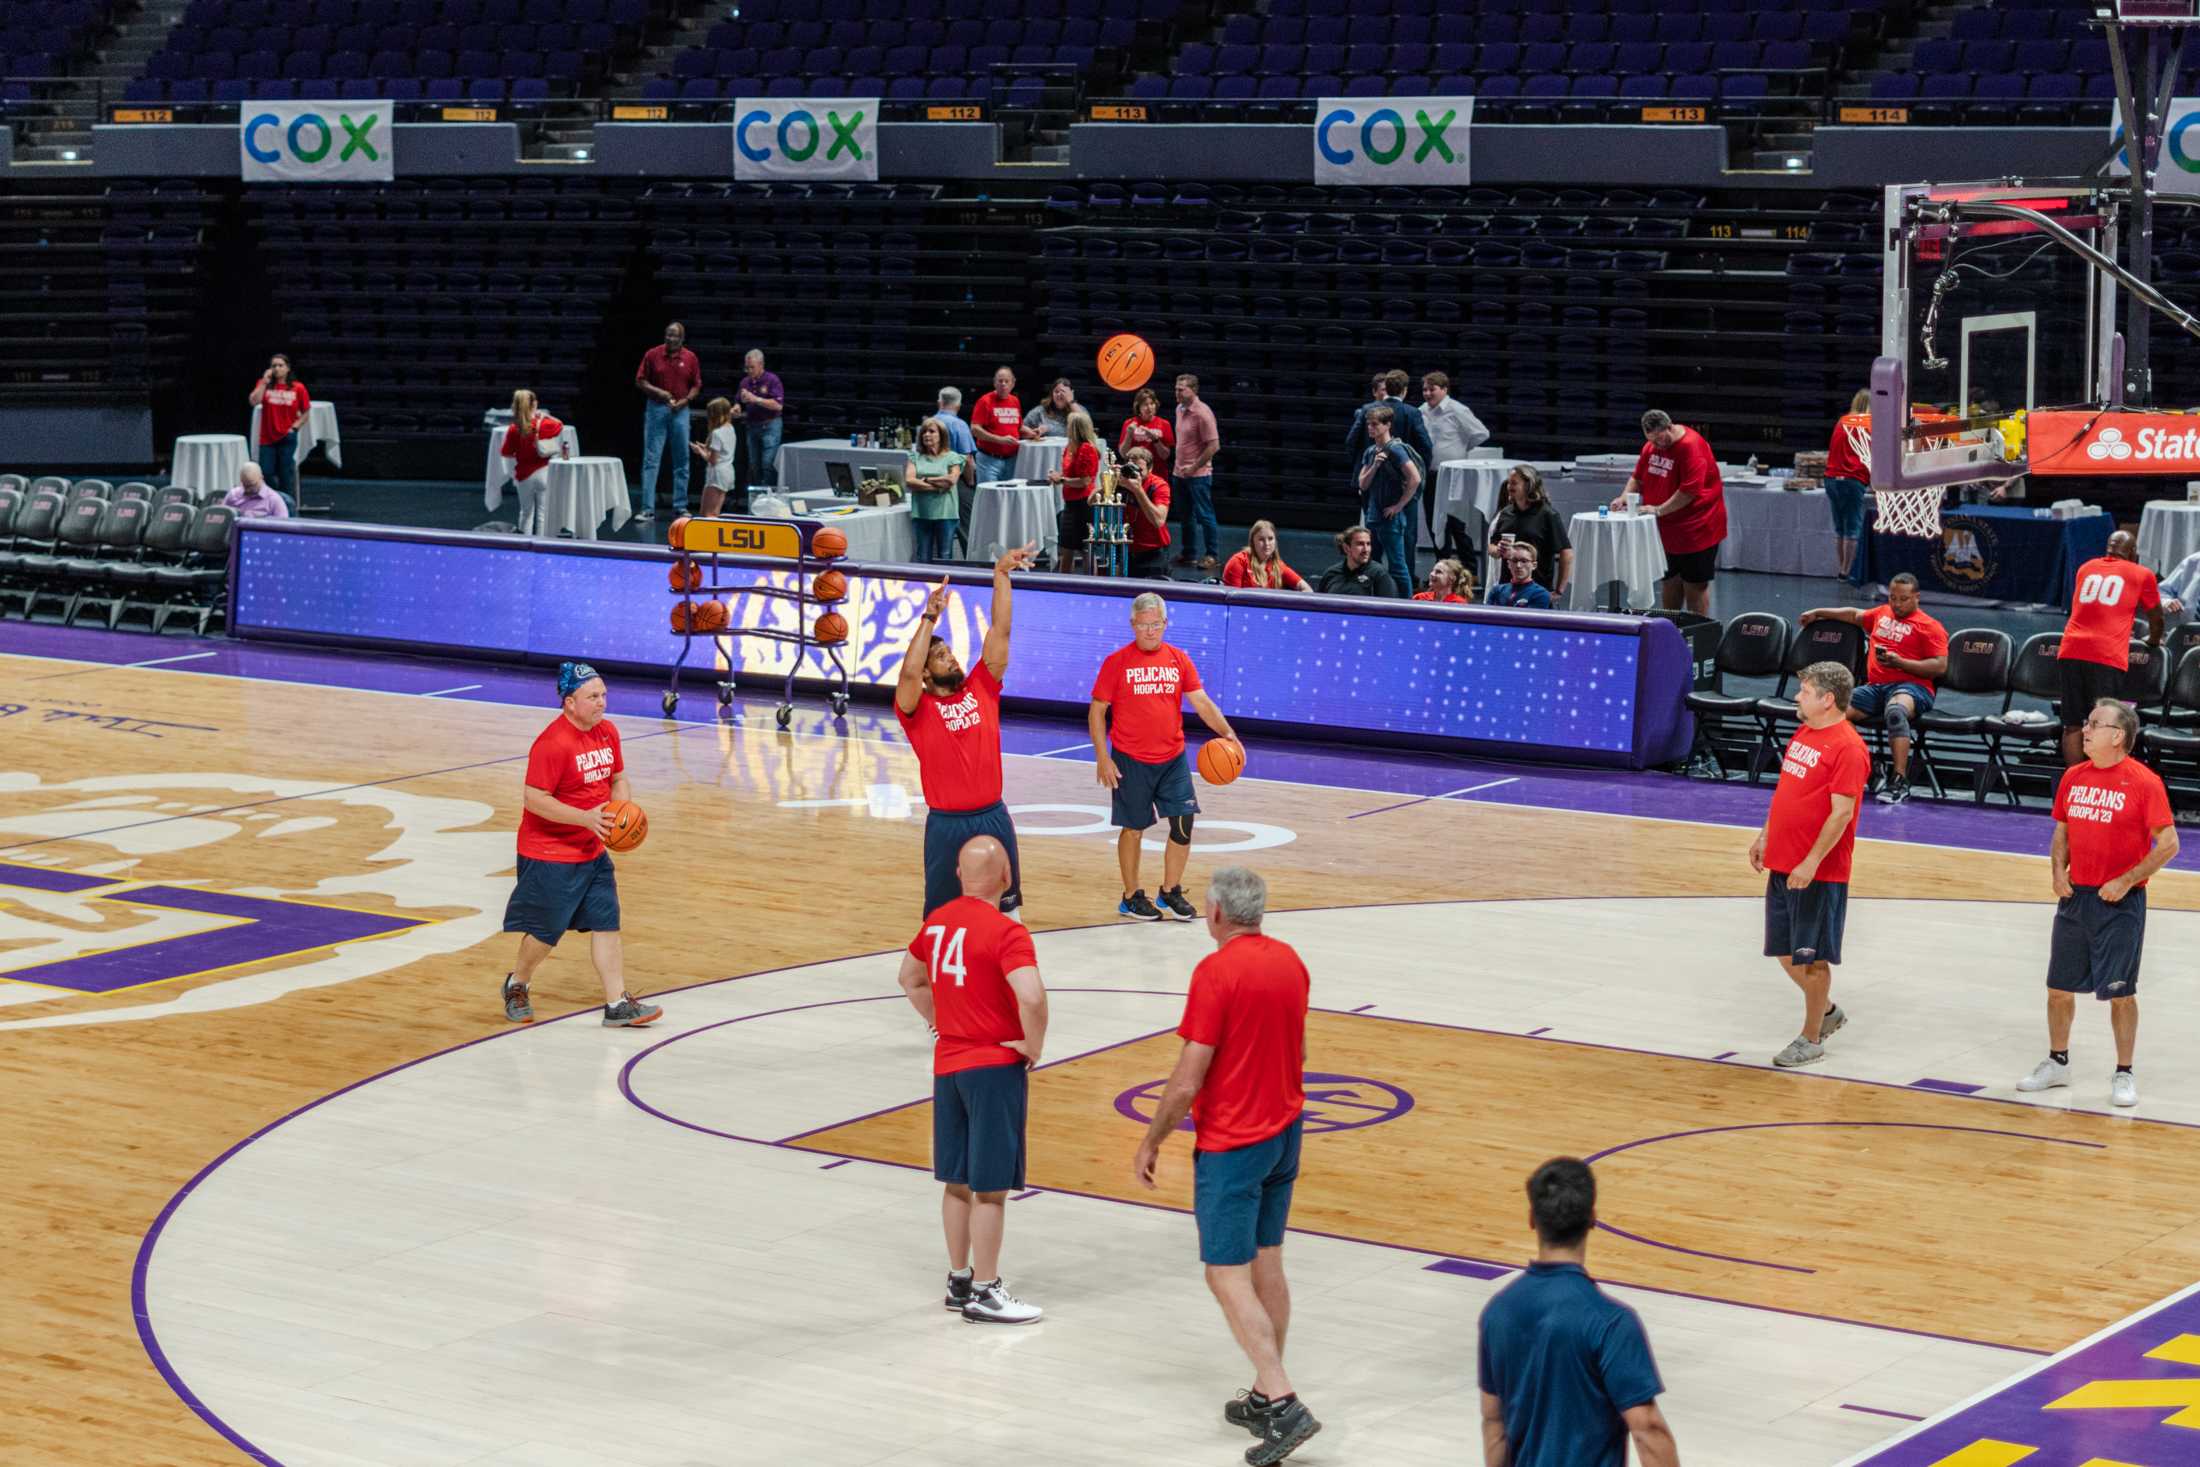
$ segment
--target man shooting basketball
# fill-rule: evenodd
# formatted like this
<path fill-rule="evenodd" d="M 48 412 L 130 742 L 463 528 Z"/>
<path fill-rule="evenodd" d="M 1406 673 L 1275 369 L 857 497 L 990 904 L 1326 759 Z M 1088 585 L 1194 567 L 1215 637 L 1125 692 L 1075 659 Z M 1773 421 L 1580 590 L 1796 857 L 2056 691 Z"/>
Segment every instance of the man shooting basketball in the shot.
<path fill-rule="evenodd" d="M 2182 603 L 2161 598 L 2156 573 L 2137 562 L 2137 539 L 2127 530 L 2111 534 L 2104 555 L 2084 563 L 2077 571 L 2071 607 L 2057 655 L 2061 678 L 2062 749 L 2066 766 L 2076 766 L 2087 757 L 2084 726 L 2100 699 L 2120 696 L 2128 669 L 2130 639 L 2138 612 L 2145 609 L 2149 620 L 2148 645 L 2159 648 L 2165 632 L 2164 612 L 2182 612 Z"/>
<path fill-rule="evenodd" d="M 531 979 L 567 930 L 589 933 L 591 956 L 606 998 L 601 1022 L 607 1027 L 647 1025 L 663 1015 L 661 1006 L 640 1004 L 625 992 L 616 873 L 602 837 L 611 824 L 602 807 L 609 801 L 631 799 L 619 735 L 605 717 L 607 694 L 604 681 L 585 663 L 565 662 L 558 672 L 561 714 L 533 741 L 524 778 L 523 809 L 517 840 L 517 882 L 504 918 L 504 931 L 520 933 L 518 960 L 501 987 L 508 1020 L 532 1023 Z"/>
<path fill-rule="evenodd" d="M 1167 605 L 1159 594 L 1143 593 L 1131 602 L 1133 641 L 1107 657 L 1095 679 L 1087 720 L 1096 759 L 1096 779 L 1112 796 L 1111 823 L 1118 828 L 1118 854 L 1122 891 L 1117 914 L 1133 920 L 1158 921 L 1166 913 L 1184 921 L 1198 920 L 1200 913 L 1184 896 L 1181 883 L 1189 855 L 1194 816 L 1199 812 L 1185 750 L 1182 707 L 1188 699 L 1207 727 L 1222 738 L 1237 740 L 1226 718 L 1203 689 L 1191 657 L 1166 643 Z M 1148 900 L 1139 882 L 1143 834 L 1158 816 L 1169 823 L 1162 885 L 1157 892 L 1159 906 Z"/>
<path fill-rule="evenodd" d="M 1013 825 L 1002 799 L 999 702 L 1009 657 L 1011 614 L 1011 571 L 1029 568 L 1037 546 L 1030 544 L 1004 552 L 994 565 L 991 616 L 978 667 L 966 675 L 947 640 L 936 632 L 949 593 L 946 579 L 931 593 L 902 662 L 895 690 L 895 713 L 917 757 L 927 812 L 924 843 L 924 911 L 929 912 L 954 899 L 962 889 L 957 873 L 958 854 L 973 837 L 988 836 L 1001 843 L 1008 865 L 1008 881 L 1000 897 L 1001 911 L 1013 914 L 1021 905 L 1019 856 Z"/>
<path fill-rule="evenodd" d="M 905 952 L 898 981 L 910 1002 L 936 1034 L 934 1054 L 933 1148 L 935 1177 L 944 1184 L 942 1217 L 950 1265 L 944 1306 L 974 1323 L 1037 1323 L 1043 1311 L 1008 1294 L 998 1271 L 1007 1195 L 1024 1187 L 1028 1070 L 1040 1059 L 1047 1022 L 1046 997 L 1030 932 L 999 909 L 1011 875 L 1006 850 L 991 836 L 969 839 L 956 855 L 959 895 L 926 915 L 921 931 Z"/>

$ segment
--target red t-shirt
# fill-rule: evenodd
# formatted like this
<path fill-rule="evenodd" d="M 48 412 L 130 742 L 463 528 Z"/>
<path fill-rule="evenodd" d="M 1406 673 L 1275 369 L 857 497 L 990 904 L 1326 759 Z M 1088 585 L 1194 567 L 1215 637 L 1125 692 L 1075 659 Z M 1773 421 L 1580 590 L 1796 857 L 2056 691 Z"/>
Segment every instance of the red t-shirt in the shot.
<path fill-rule="evenodd" d="M 577 809 L 592 810 L 609 800 L 613 780 L 624 768 L 619 734 L 608 718 L 583 732 L 561 713 L 538 736 L 531 747 L 524 782 Z M 518 832 L 518 853 L 529 858 L 563 862 L 590 862 L 606 850 L 599 838 L 584 827 L 547 821 L 523 810 Z"/>
<path fill-rule="evenodd" d="M 263 389 L 260 415 L 259 442 L 263 445 L 279 443 L 307 417 L 310 410 L 310 397 L 303 383 L 292 380 L 282 385 L 269 381 Z"/>
<path fill-rule="evenodd" d="M 1914 612 L 1907 618 L 1896 618 L 1890 606 L 1882 605 L 1865 612 L 1862 624 L 1870 644 L 1911 660 L 1928 660 L 1946 655 L 1949 649 L 1949 637 L 1943 624 L 1921 610 Z M 1931 679 L 1885 666 L 1874 656 L 1868 660 L 1868 682 L 1872 684 L 1908 683 L 1923 686 L 1929 694 L 1936 687 Z"/>
<path fill-rule="evenodd" d="M 1727 520 L 1720 469 L 1710 446 L 1696 430 L 1684 429 L 1682 438 L 1668 450 L 1645 443 L 1633 472 L 1645 506 L 1655 508 L 1684 490 L 1695 497 L 1688 508 L 1658 519 L 1657 526 L 1665 549 L 1679 555 L 1715 546 L 1726 538 Z"/>
<path fill-rule="evenodd" d="M 676 399 L 692 397 L 699 388 L 701 377 L 699 359 L 695 353 L 683 347 L 675 355 L 661 345 L 648 349 L 637 368 L 636 380 L 669 392 Z"/>
<path fill-rule="evenodd" d="M 2059 784 L 2053 812 L 2055 820 L 2066 823 L 2070 881 L 2077 886 L 2097 886 L 2137 866 L 2151 850 L 2154 831 L 2174 823 L 2174 813 L 2161 777 L 2135 758 L 2126 756 L 2104 770 L 2086 759 L 2068 769 Z"/>
<path fill-rule="evenodd" d="M 1178 758 L 1185 749 L 1182 708 L 1183 694 L 1202 689 L 1197 669 L 1186 653 L 1165 643 L 1149 655 L 1132 642 L 1110 654 L 1098 671 L 1092 693 L 1093 700 L 1111 705 L 1110 746 L 1141 763 L 1158 764 Z"/>
<path fill-rule="evenodd" d="M 1414 594 L 1411 600 L 1433 602 L 1438 599 L 1432 591 L 1423 591 Z M 1469 604 L 1467 598 L 1456 594 L 1448 594 L 1441 599 L 1446 603 Z"/>
<path fill-rule="evenodd" d="M 2138 611 L 2161 605 L 2158 580 L 2154 572 L 2137 562 L 2105 556 L 2085 562 L 2077 572 L 2071 611 L 2066 622 L 2058 658 L 2094 661 L 2121 670 L 2129 670 L 2129 644 Z"/>
<path fill-rule="evenodd" d="M 973 406 L 969 422 L 973 425 L 1014 440 L 1020 439 L 1023 412 L 1020 402 L 1015 396 L 988 392 L 980 397 Z M 1013 457 L 1018 450 L 1014 442 L 1005 448 L 991 445 L 984 438 L 976 438 L 977 452 L 997 457 Z"/>
<path fill-rule="evenodd" d="M 972 811 L 989 807 L 1001 800 L 1003 779 L 1000 746 L 1000 683 L 982 660 L 967 673 L 960 691 L 946 698 L 923 691 L 915 713 L 902 713 L 897 702 L 895 712 L 918 758 L 924 799 L 932 811 Z"/>
<path fill-rule="evenodd" d="M 1129 524 L 1132 550 L 1149 552 L 1168 548 L 1172 541 L 1165 517 L 1162 523 L 1155 524 L 1135 502 L 1127 497 L 1124 509 Z M 1143 482 L 1143 488 L 1154 506 L 1165 514 L 1170 502 L 1170 481 L 1150 472 Z"/>
<path fill-rule="evenodd" d="M 1145 447 L 1152 456 L 1155 473 L 1166 473 L 1173 456 L 1175 438 L 1173 426 L 1167 419 L 1157 416 L 1148 418 L 1127 417 L 1122 424 L 1118 440 L 1118 455 L 1125 454 L 1132 448 Z"/>
<path fill-rule="evenodd" d="M 1250 548 L 1237 551 L 1224 565 L 1221 581 L 1227 587 L 1296 590 L 1305 584 L 1302 577 L 1281 560 L 1280 554 L 1270 563 L 1269 570 L 1272 579 L 1264 582 L 1255 577 Z"/>
<path fill-rule="evenodd" d="M 524 482 L 542 470 L 558 450 L 558 440 L 565 427 L 560 421 L 544 413 L 538 413 L 535 420 L 535 431 L 532 437 L 525 433 L 517 422 L 508 425 L 500 454 L 514 459 L 513 478 L 515 482 Z"/>
<path fill-rule="evenodd" d="M 1843 478 L 1868 485 L 1870 481 L 1869 466 L 1859 447 L 1869 451 L 1870 413 L 1852 413 L 1843 416 L 1837 422 L 1830 437 L 1824 473 L 1826 478 Z"/>
<path fill-rule="evenodd" d="M 938 1032 L 933 1071 L 938 1076 L 985 1066 L 1026 1063 L 1025 1056 L 1004 1046 L 1005 1041 L 1024 1039 L 1018 1001 L 1006 975 L 1023 967 L 1036 967 L 1035 947 L 1028 928 L 1001 913 L 995 905 L 965 896 L 955 898 L 930 913 L 907 951 L 928 967 L 935 1008 L 934 1026 Z"/>
<path fill-rule="evenodd" d="M 1193 1106 L 1197 1151 L 1230 1151 L 1268 1140 L 1289 1125 L 1301 1112 L 1310 975 L 1296 952 L 1283 942 L 1255 933 L 1235 937 L 1196 966 L 1178 1034 L 1185 1041 L 1211 1046 L 1216 1050 Z"/>
<path fill-rule="evenodd" d="M 1808 855 L 1832 810 L 1831 798 L 1838 793 L 1859 801 L 1843 834 L 1822 860 L 1813 880 L 1844 883 L 1849 879 L 1862 795 L 1867 783 L 1870 761 L 1866 745 L 1854 725 L 1844 721 L 1820 730 L 1800 725 L 1787 747 L 1768 816 L 1763 860 L 1767 870 L 1788 875 Z"/>
<path fill-rule="evenodd" d="M 1066 451 L 1060 470 L 1064 477 L 1062 488 L 1063 497 L 1066 502 L 1080 502 L 1089 498 L 1092 488 L 1092 478 L 1098 473 L 1100 457 L 1098 446 L 1092 444 L 1078 443 Z M 1086 482 L 1081 486 L 1074 486 L 1067 481 L 1073 478 L 1083 478 Z"/>

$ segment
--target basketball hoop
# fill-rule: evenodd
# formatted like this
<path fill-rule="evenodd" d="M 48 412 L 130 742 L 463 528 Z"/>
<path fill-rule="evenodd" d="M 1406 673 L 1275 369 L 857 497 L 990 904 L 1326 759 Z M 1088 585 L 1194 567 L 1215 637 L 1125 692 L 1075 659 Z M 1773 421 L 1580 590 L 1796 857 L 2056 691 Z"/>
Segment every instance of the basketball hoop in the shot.
<path fill-rule="evenodd" d="M 1920 488 L 1885 488 L 1876 491 L 1878 507 L 1877 529 L 1886 533 L 1921 538 L 1938 539 L 1941 533 L 1940 509 L 1943 490 L 1937 486 Z"/>

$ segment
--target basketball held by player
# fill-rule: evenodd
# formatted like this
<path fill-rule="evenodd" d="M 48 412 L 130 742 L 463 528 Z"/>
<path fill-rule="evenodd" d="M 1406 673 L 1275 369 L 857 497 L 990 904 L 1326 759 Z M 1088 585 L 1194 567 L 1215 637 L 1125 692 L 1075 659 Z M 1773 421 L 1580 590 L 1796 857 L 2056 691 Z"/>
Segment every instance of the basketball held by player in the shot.
<path fill-rule="evenodd" d="M 957 854 L 959 894 L 928 914 L 903 956 L 898 981 L 909 1001 L 934 1032 L 933 1150 L 935 1178 L 943 1184 L 942 1219 L 949 1265 L 944 1307 L 975 1323 L 1027 1324 L 1039 1321 L 1044 1311 L 1009 1294 L 999 1268 L 1007 1196 L 1025 1186 L 1028 1071 L 1041 1057 L 1047 1024 L 1047 1001 L 1030 932 L 999 908 L 1011 874 L 1006 850 L 990 835 L 968 840 Z"/>
<path fill-rule="evenodd" d="M 2117 1055 L 2109 1093 L 2114 1106 L 2136 1106 L 2138 1095 L 2134 1067 L 2138 1013 L 2136 992 L 2145 934 L 2147 881 L 2180 850 L 2173 812 L 2162 778 L 2133 756 L 2141 725 L 2130 705 L 2105 697 L 2094 706 L 2080 729 L 2086 761 L 2067 769 L 2056 792 L 2049 867 L 2057 901 L 2047 973 L 2049 1055 L 2016 1085 L 2019 1091 L 2037 1092 L 2070 1084 L 2069 1047 L 2077 994 L 2090 993 L 2107 1004 Z"/>
<path fill-rule="evenodd" d="M 1799 1035 L 1774 1057 L 1774 1065 L 1789 1069 L 1823 1059 L 1825 1041 L 1847 1022 L 1845 1013 L 1829 999 L 1833 967 L 1840 962 L 1859 805 L 1868 779 L 1870 760 L 1864 741 L 1847 717 L 1854 685 L 1853 674 L 1841 663 L 1825 661 L 1804 668 L 1796 694 L 1801 723 L 1787 746 L 1766 821 L 1748 850 L 1752 868 L 1766 875 L 1764 955 L 1775 958 L 1804 997 L 1804 1016 Z"/>
<path fill-rule="evenodd" d="M 647 1025 L 663 1015 L 661 1007 L 637 1002 L 625 990 L 616 871 L 603 839 L 611 823 L 605 804 L 632 799 L 617 728 L 606 718 L 607 686 L 588 663 L 565 662 L 558 671 L 561 712 L 532 743 L 525 772 L 517 844 L 517 881 L 505 915 L 503 930 L 520 934 L 517 965 L 503 980 L 502 996 L 508 1020 L 532 1022 L 531 981 L 568 929 L 589 934 L 591 958 L 604 992 L 603 1024 L 608 1027 Z"/>
<path fill-rule="evenodd" d="M 1132 641 L 1107 657 L 1095 678 L 1088 715 L 1088 730 L 1096 758 L 1096 780 L 1112 794 L 1111 824 L 1116 827 L 1121 894 L 1117 914 L 1131 920 L 1156 921 L 1167 915 L 1186 922 L 1201 916 L 1181 890 L 1198 806 L 1186 752 L 1182 709 L 1187 700 L 1212 733 L 1242 745 L 1224 715 L 1203 688 L 1193 659 L 1165 641 L 1168 622 L 1166 603 L 1157 593 L 1142 593 L 1131 602 Z M 1158 818 L 1168 823 L 1163 876 L 1155 901 L 1148 900 L 1139 882 L 1143 834 Z"/>
<path fill-rule="evenodd" d="M 1003 801 L 1003 772 L 1000 743 L 1000 697 L 1009 659 L 1012 605 L 1011 572 L 1030 567 L 1038 546 L 1029 544 L 1004 552 L 994 565 L 990 622 L 977 666 L 966 673 L 938 626 L 948 600 L 948 582 L 944 579 L 930 594 L 903 658 L 895 688 L 895 714 L 917 757 L 927 811 L 924 841 L 924 911 L 929 912 L 954 899 L 962 891 L 957 869 L 960 851 L 980 834 L 1000 842 L 1010 871 L 1000 902 L 1004 913 L 1021 908 L 1020 861 L 1012 820 Z"/>
<path fill-rule="evenodd" d="M 2149 621 L 2148 645 L 2159 648 L 2165 632 L 2165 611 L 2174 614 L 2184 610 L 2182 602 L 2161 597 L 2156 573 L 2137 562 L 2137 538 L 2127 530 L 2111 534 L 2104 555 L 2081 564 L 2075 576 L 2071 606 L 2057 654 L 2061 681 L 2062 750 L 2066 766 L 2075 766 L 2087 758 L 2083 729 L 2091 712 L 2102 699 L 2120 696 L 2128 670 L 2130 642 L 2138 613 L 2145 610 Z"/>

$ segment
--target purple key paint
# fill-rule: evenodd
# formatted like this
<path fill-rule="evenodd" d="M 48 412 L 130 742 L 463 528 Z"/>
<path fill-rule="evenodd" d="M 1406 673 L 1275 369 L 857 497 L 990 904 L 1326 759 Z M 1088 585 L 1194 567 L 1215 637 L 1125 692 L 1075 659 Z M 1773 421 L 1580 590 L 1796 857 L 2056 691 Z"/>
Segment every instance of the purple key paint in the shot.
<path fill-rule="evenodd" d="M 1428 1265 L 1424 1271 L 1434 1272 L 1484 1280 L 1500 1278 L 1516 1270 L 1496 1265 L 1461 1259 L 1445 1258 Z"/>
<path fill-rule="evenodd" d="M 1984 1085 L 1930 1078 L 1922 1078 L 1911 1083 L 1911 1088 L 1961 1095 L 1975 1094 L 1985 1089 Z"/>

